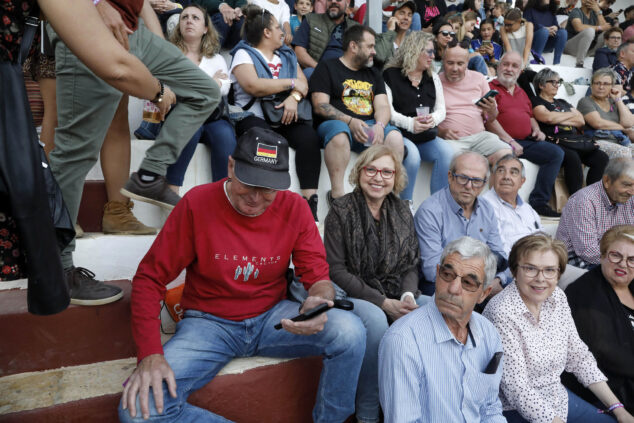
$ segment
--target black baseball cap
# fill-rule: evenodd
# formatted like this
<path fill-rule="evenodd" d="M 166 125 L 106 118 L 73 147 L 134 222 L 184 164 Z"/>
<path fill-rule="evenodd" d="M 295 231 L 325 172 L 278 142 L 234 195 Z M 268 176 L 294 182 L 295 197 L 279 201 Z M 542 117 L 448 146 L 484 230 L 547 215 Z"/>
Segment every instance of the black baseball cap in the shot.
<path fill-rule="evenodd" d="M 402 3 L 398 4 L 397 4 L 392 13 L 392 17 L 399 10 L 405 7 L 407 7 L 411 9 L 414 14 L 417 10 L 416 5 L 413 1 L 409 0 Z"/>
<path fill-rule="evenodd" d="M 285 138 L 272 130 L 258 127 L 253 127 L 238 138 L 237 144 L 232 156 L 235 161 L 235 166 L 234 170 L 236 178 L 241 182 L 247 185 L 278 190 L 287 190 L 290 186 L 288 142 Z"/>

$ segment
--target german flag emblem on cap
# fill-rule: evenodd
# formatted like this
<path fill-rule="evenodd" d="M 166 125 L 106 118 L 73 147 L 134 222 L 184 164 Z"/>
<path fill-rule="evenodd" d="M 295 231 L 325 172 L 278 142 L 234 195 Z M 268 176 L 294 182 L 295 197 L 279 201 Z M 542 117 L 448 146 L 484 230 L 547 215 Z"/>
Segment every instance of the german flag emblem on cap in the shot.
<path fill-rule="evenodd" d="M 273 158 L 277 158 L 277 146 L 272 146 L 260 143 L 258 143 L 257 146 L 256 156 L 266 157 Z"/>

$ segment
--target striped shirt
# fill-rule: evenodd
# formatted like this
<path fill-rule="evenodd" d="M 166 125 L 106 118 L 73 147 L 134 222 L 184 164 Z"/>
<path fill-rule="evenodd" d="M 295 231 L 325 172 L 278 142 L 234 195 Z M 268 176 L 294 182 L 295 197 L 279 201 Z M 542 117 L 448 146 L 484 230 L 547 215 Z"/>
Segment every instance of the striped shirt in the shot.
<path fill-rule="evenodd" d="M 487 319 L 476 313 L 472 313 L 469 325 L 470 333 L 464 346 L 450 331 L 435 303 L 435 297 L 432 301 L 396 321 L 388 330 L 381 343 L 379 351 L 379 382 L 380 400 L 386 423 L 429 422 L 475 423 L 480 422 L 505 422 L 499 397 L 499 389 L 503 367 L 501 362 L 495 374 L 485 374 L 484 371 L 496 352 L 503 351 L 500 338 L 494 327 Z"/>
<path fill-rule="evenodd" d="M 632 197 L 624 204 L 617 203 L 613 205 L 609 199 L 601 180 L 582 189 L 572 195 L 564 207 L 557 231 L 556 238 L 564 242 L 568 251 L 571 264 L 581 265 L 581 261 L 591 264 L 599 264 L 600 260 L 599 242 L 604 233 L 615 225 L 634 224 L 634 197 Z"/>

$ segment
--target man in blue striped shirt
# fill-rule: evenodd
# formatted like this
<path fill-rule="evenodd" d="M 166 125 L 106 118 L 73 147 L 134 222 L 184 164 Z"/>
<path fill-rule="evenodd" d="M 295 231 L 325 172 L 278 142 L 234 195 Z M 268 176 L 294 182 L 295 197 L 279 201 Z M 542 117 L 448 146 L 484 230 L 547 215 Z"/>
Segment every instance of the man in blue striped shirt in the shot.
<path fill-rule="evenodd" d="M 496 270 L 496 257 L 483 242 L 467 237 L 462 237 L 446 245 L 437 272 L 434 300 L 396 321 L 390 328 L 382 340 L 379 351 L 379 377 L 380 399 L 386 423 L 460 422 L 469 423 L 486 422 L 497 423 L 506 422 L 498 394 L 502 371 L 502 345 L 495 327 L 485 318 L 472 311 L 475 305 L 482 302 L 489 295 Z"/>

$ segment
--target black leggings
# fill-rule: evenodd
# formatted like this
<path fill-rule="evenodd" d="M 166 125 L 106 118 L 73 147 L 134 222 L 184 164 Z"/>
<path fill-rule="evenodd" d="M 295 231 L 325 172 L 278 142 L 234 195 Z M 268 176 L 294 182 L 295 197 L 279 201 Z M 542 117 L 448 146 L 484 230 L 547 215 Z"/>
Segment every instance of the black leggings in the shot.
<path fill-rule="evenodd" d="M 295 161 L 296 169 L 301 189 L 317 189 L 319 180 L 321 165 L 321 145 L 317 133 L 311 125 L 306 123 L 293 123 L 289 125 L 283 125 L 272 129 L 265 120 L 256 116 L 249 116 L 236 123 L 236 135 L 239 137 L 250 128 L 257 127 L 271 129 L 285 137 L 290 147 L 296 150 Z"/>
<path fill-rule="evenodd" d="M 602 177 L 604 170 L 608 163 L 609 158 L 607 154 L 599 149 L 589 152 L 582 153 L 571 149 L 559 146 L 564 152 L 564 158 L 562 164 L 564 171 L 565 181 L 570 195 L 582 188 L 583 180 L 583 175 L 582 164 L 588 166 L 589 168 L 586 180 L 586 186 L 599 181 Z"/>

